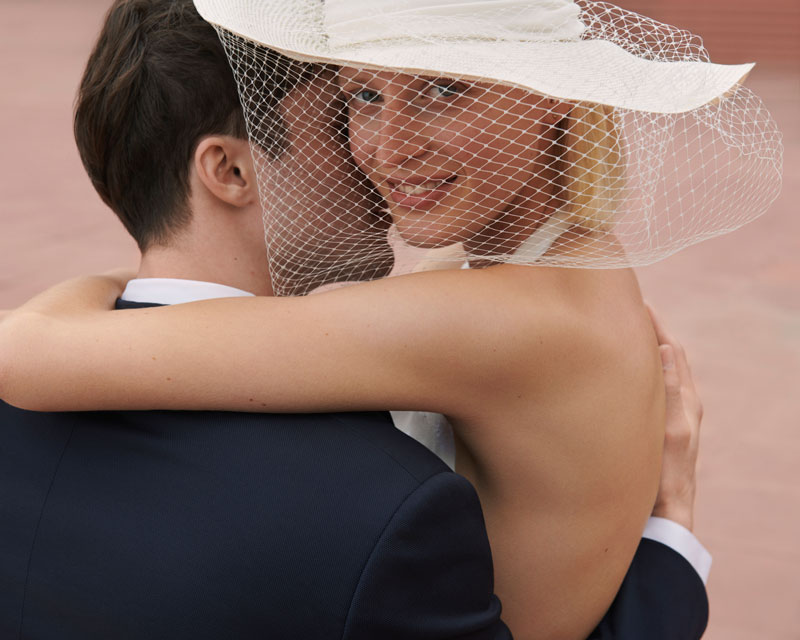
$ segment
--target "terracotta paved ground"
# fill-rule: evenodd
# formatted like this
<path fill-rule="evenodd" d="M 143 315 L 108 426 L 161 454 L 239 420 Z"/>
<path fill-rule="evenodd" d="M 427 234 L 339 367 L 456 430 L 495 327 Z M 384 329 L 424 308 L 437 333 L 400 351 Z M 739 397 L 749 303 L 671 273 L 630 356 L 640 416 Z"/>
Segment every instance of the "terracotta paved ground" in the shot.
<path fill-rule="evenodd" d="M 696 531 L 716 557 L 710 585 L 712 620 L 707 637 L 711 640 L 798 640 L 800 636 L 800 319 L 800 78 L 800 64 L 784 65 L 783 70 L 757 69 L 751 77 L 751 86 L 762 95 L 782 126 L 786 144 L 785 190 L 771 213 L 735 234 L 703 244 L 640 272 L 643 288 L 687 345 L 706 405 Z M 40 289 L 65 277 L 135 263 L 136 250 L 110 212 L 97 199 L 84 175 L 71 138 L 71 101 L 86 55 L 106 5 L 105 0 L 0 0 L 0 136 L 4 144 L 0 165 L 0 309 L 16 305 Z"/>

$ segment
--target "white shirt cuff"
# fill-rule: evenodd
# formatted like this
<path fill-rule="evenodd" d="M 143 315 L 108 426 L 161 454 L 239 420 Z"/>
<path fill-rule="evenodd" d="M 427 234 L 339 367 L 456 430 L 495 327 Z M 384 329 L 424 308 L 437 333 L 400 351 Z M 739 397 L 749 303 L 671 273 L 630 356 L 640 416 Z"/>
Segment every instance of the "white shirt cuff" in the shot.
<path fill-rule="evenodd" d="M 685 558 L 692 566 L 699 575 L 705 585 L 708 579 L 712 562 L 712 558 L 710 554 L 690 531 L 676 522 L 661 517 L 650 517 L 644 530 L 642 537 L 659 542 L 671 548 Z"/>

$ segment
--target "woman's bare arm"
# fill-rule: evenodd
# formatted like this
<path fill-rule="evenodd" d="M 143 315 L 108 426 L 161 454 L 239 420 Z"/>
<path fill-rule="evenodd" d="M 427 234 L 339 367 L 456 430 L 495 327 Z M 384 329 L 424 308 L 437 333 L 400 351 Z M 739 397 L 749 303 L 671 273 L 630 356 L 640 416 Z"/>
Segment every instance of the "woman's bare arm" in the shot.
<path fill-rule="evenodd" d="M 483 270 L 416 274 L 358 285 L 304 298 L 251 298 L 225 299 L 133 311 L 108 311 L 120 290 L 120 279 L 97 278 L 72 281 L 44 293 L 8 317 L 0 329 L 0 393 L 7 402 L 32 410 L 137 409 L 207 409 L 249 411 L 295 411 L 423 409 L 458 415 L 470 413 L 480 397 L 499 390 L 518 373 L 513 364 L 523 350 L 527 369 L 531 362 L 531 348 L 542 342 L 536 335 L 560 324 L 557 319 L 512 297 L 506 271 L 521 268 L 504 266 Z"/>

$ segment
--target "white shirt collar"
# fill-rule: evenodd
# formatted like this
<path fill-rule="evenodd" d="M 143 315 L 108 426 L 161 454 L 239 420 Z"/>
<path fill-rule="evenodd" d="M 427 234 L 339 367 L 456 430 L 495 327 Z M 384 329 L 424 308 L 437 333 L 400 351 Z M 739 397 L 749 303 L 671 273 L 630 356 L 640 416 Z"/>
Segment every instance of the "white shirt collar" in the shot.
<path fill-rule="evenodd" d="M 166 305 L 179 304 L 209 299 L 235 297 L 250 297 L 254 294 L 232 287 L 215 283 L 190 280 L 166 278 L 143 278 L 129 281 L 120 299 L 128 302 L 149 303 Z"/>

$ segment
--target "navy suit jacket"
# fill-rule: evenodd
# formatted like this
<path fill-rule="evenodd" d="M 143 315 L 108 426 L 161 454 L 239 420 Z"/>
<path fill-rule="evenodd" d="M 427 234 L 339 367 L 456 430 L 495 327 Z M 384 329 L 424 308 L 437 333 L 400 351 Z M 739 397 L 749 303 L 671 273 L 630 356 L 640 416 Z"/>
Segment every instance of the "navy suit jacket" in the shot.
<path fill-rule="evenodd" d="M 500 605 L 492 590 L 492 561 L 480 505 L 471 485 L 418 443 L 395 429 L 385 413 L 276 415 L 211 412 L 143 412 L 37 413 L 22 411 L 0 402 L 0 638 L 75 639 L 209 639 L 230 638 L 364 639 L 423 638 L 506 639 L 512 637 L 500 619 Z M 681 556 L 661 544 L 644 540 L 617 598 L 591 638 L 643 640 L 700 638 L 708 618 L 705 590 L 695 571 Z"/>
<path fill-rule="evenodd" d="M 473 488 L 423 447 L 395 429 L 387 414 L 270 415 L 200 412 L 158 412 L 47 414 L 22 412 L 3 404 L 0 408 L 0 638 L 106 639 L 335 638 L 511 638 L 500 618 L 500 604 L 492 592 L 492 562 L 480 506 Z"/>

